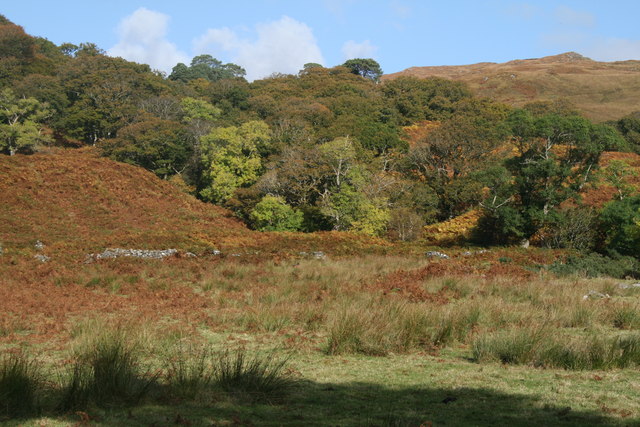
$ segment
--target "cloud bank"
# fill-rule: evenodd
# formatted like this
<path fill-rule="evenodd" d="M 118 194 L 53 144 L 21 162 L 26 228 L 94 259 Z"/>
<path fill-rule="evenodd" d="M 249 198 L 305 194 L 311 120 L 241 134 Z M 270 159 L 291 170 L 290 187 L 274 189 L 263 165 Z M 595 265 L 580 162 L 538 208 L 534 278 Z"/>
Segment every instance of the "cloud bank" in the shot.
<path fill-rule="evenodd" d="M 377 51 L 377 47 L 371 44 L 370 40 L 366 40 L 360 43 L 358 43 L 352 40 L 348 40 L 343 46 L 342 49 L 342 53 L 345 60 L 356 58 L 370 58 L 374 57 Z"/>
<path fill-rule="evenodd" d="M 324 60 L 312 31 L 307 25 L 284 15 L 280 20 L 257 25 L 255 29 L 256 35 L 255 39 L 244 38 L 235 31 L 228 28 L 209 29 L 206 33 L 194 40 L 194 51 L 198 54 L 207 53 L 218 57 L 222 52 L 231 56 L 231 61 L 246 69 L 248 81 L 266 77 L 274 73 L 283 73 L 288 74 L 297 73 L 305 63 L 313 62 L 323 64 Z"/>
<path fill-rule="evenodd" d="M 166 33 L 170 16 L 143 8 L 139 8 L 132 14 L 126 17 L 121 21 L 117 30 L 119 37 L 118 43 L 106 52 L 111 56 L 121 57 L 131 61 L 149 64 L 154 69 L 168 72 L 179 62 L 188 62 L 188 55 L 180 51 L 175 45 L 166 39 Z"/>

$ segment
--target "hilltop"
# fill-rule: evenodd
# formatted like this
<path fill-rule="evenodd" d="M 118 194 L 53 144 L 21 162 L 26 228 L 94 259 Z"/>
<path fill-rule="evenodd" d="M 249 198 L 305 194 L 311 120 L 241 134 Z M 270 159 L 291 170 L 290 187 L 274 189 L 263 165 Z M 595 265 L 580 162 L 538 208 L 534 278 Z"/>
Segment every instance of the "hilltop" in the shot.
<path fill-rule="evenodd" d="M 589 118 L 596 121 L 603 121 L 617 119 L 638 110 L 637 100 L 640 95 L 640 61 L 635 60 L 612 62 L 598 62 L 573 52 L 535 59 L 515 60 L 504 63 L 483 62 L 469 65 L 412 67 L 400 72 L 383 76 L 382 80 L 391 80 L 401 76 L 412 76 L 421 78 L 438 77 L 465 82 L 478 96 L 487 97 L 516 106 L 521 106 L 529 102 L 543 100 L 567 99 L 571 102 Z"/>

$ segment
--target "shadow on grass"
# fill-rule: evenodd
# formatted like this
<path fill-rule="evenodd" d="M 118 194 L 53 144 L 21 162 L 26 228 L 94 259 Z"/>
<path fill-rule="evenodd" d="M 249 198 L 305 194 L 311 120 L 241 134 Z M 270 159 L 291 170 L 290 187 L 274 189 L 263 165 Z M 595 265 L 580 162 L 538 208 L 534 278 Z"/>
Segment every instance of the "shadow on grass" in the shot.
<path fill-rule="evenodd" d="M 88 416 L 84 413 L 72 414 L 56 420 L 64 424 L 115 426 L 216 426 L 220 425 L 273 426 L 431 426 L 531 426 L 640 425 L 640 419 L 620 418 L 609 417 L 596 411 L 588 411 L 565 407 L 545 406 L 535 397 L 517 394 L 507 394 L 483 388 L 387 388 L 377 384 L 361 383 L 335 384 L 304 381 L 298 384 L 286 401 L 279 405 L 259 404 L 233 399 L 223 395 L 214 395 L 202 403 L 163 404 L 147 403 L 133 408 L 89 411 Z M 19 420 L 6 425 L 38 425 L 39 419 Z"/>

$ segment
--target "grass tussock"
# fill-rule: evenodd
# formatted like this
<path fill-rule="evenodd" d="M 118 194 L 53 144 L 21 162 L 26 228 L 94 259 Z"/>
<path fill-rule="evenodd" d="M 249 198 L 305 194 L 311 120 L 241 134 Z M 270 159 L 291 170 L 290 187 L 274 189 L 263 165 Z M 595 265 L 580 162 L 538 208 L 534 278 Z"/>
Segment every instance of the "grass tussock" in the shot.
<path fill-rule="evenodd" d="M 99 406 L 106 406 L 129 405 L 137 403 L 147 392 L 158 376 L 142 367 L 141 353 L 140 349 L 130 338 L 126 329 L 120 327 L 115 329 L 104 331 L 78 349 L 67 374 L 63 378 L 61 398 L 59 408 L 64 411 L 72 409 L 84 408 L 89 404 L 95 404 Z"/>
<path fill-rule="evenodd" d="M 42 385 L 42 379 L 39 367 L 35 360 L 29 358 L 23 354 L 19 353 L 16 354 L 12 353 L 3 356 L 0 360 L 0 420 L 7 418 L 20 417 L 34 413 L 37 409 L 39 392 Z"/>
<path fill-rule="evenodd" d="M 405 353 L 415 350 L 433 350 L 457 341 L 464 342 L 471 336 L 480 320 L 481 313 L 478 307 L 471 304 L 455 309 L 432 306 L 422 303 L 412 303 L 390 299 L 372 299 L 352 303 L 337 310 L 333 315 L 328 328 L 328 337 L 325 352 L 330 355 L 347 354 L 363 354 L 377 356 L 382 356 L 392 353 Z"/>
<path fill-rule="evenodd" d="M 215 385 L 234 396 L 251 401 L 260 402 L 277 402 L 284 398 L 291 390 L 295 383 L 295 380 L 286 368 L 288 358 L 279 358 L 273 354 L 255 354 L 251 356 L 244 350 L 238 350 L 234 352 L 227 351 L 218 355 L 216 362 Z"/>
<path fill-rule="evenodd" d="M 165 361 L 167 367 L 166 369 L 165 380 L 171 392 L 172 396 L 182 399 L 195 399 L 210 387 L 215 378 L 215 367 L 214 356 L 210 349 L 204 346 L 196 346 L 192 344 L 183 344 L 181 343 L 173 348 Z"/>
<path fill-rule="evenodd" d="M 635 367 L 640 366 L 640 333 L 634 333 L 609 337 L 594 335 L 582 337 L 560 338 L 552 334 L 551 330 L 540 331 L 532 334 L 529 330 L 523 329 L 480 335 L 472 344 L 474 361 L 485 362 L 497 361 L 505 364 L 524 365 L 575 370 L 600 370 Z"/>

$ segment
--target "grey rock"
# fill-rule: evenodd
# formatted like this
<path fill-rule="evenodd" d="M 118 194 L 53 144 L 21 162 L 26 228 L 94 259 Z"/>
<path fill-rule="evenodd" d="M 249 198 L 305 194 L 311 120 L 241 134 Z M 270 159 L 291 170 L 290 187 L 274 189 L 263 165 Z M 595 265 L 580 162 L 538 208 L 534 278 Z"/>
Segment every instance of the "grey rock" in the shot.
<path fill-rule="evenodd" d="M 429 251 L 424 254 L 428 257 L 432 257 L 444 259 L 449 259 L 449 257 L 447 254 L 437 251 Z"/>
<path fill-rule="evenodd" d="M 37 240 L 34 246 L 37 250 L 41 250 L 44 249 L 45 245 L 39 240 Z"/>
<path fill-rule="evenodd" d="M 197 255 L 191 252 L 187 252 L 183 255 L 185 255 L 185 257 L 190 258 L 197 258 Z"/>
<path fill-rule="evenodd" d="M 640 283 L 629 284 L 625 283 L 621 283 L 617 286 L 621 289 L 640 289 Z M 0 253 L 1 255 L 1 251 Z"/>
<path fill-rule="evenodd" d="M 221 255 L 221 251 L 216 249 L 214 249 L 210 251 L 210 254 L 216 256 L 217 256 Z"/>
<path fill-rule="evenodd" d="M 607 294 L 601 293 L 594 290 L 590 290 L 587 294 L 583 296 L 583 300 L 594 299 L 607 299 L 611 298 L 611 296 Z"/>
<path fill-rule="evenodd" d="M 461 255 L 464 256 L 469 256 L 473 255 L 473 253 L 469 251 L 465 251 L 464 253 L 463 251 Z"/>
<path fill-rule="evenodd" d="M 97 260 L 102 259 L 113 259 L 121 257 L 130 257 L 146 259 L 160 259 L 171 256 L 175 256 L 178 252 L 176 249 L 156 250 L 130 249 L 116 248 L 109 248 L 101 253 L 88 255 L 90 257 Z"/>
<path fill-rule="evenodd" d="M 51 258 L 45 255 L 41 254 L 37 254 L 33 257 L 37 260 L 43 263 L 49 262 Z"/>
<path fill-rule="evenodd" d="M 325 253 L 321 251 L 316 251 L 311 253 L 311 257 L 312 257 L 315 259 L 326 259 L 327 257 Z"/>

